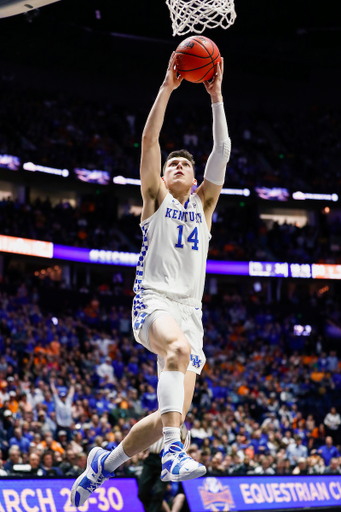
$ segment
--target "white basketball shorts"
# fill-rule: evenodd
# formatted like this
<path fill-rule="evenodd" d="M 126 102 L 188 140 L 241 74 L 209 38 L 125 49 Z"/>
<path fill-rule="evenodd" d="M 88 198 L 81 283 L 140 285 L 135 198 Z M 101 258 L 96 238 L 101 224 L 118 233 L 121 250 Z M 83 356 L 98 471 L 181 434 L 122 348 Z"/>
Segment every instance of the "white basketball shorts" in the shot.
<path fill-rule="evenodd" d="M 181 299 L 175 296 L 171 296 L 152 290 L 143 290 L 136 295 L 133 302 L 132 317 L 132 323 L 134 335 L 136 341 L 152 352 L 148 335 L 151 324 L 158 318 L 165 315 L 169 315 L 173 317 L 186 337 L 191 347 L 191 358 L 187 370 L 200 374 L 207 360 L 203 351 L 203 339 L 204 333 L 202 323 L 202 313 L 200 305 L 197 301 L 189 299 Z M 163 371 L 165 364 L 164 359 L 158 355 L 158 376 Z"/>

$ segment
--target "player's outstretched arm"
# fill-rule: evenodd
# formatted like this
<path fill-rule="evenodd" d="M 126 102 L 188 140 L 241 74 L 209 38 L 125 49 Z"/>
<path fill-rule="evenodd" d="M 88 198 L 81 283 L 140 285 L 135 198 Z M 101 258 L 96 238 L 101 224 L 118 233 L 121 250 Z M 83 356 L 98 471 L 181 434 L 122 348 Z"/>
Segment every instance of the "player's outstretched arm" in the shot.
<path fill-rule="evenodd" d="M 213 149 L 208 159 L 205 170 L 204 177 L 204 181 L 197 190 L 197 193 L 201 199 L 203 206 L 207 223 L 210 229 L 212 215 L 216 206 L 225 178 L 226 166 L 229 160 L 231 148 L 231 142 L 229 137 L 227 124 L 224 109 L 222 93 L 222 85 L 224 62 L 222 57 L 221 65 L 217 64 L 217 72 L 213 79 L 209 82 L 204 82 L 205 87 L 211 98 L 213 114 L 213 138 L 214 142 Z"/>
<path fill-rule="evenodd" d="M 144 129 L 142 137 L 142 149 L 140 170 L 141 180 L 141 187 L 143 202 L 142 221 L 151 216 L 164 199 L 167 191 L 160 174 L 161 168 L 161 152 L 159 142 L 159 137 L 162 126 L 167 105 L 172 92 L 181 84 L 182 78 L 177 76 L 175 51 L 169 61 L 165 78 L 160 88 L 159 92 L 148 117 Z"/>

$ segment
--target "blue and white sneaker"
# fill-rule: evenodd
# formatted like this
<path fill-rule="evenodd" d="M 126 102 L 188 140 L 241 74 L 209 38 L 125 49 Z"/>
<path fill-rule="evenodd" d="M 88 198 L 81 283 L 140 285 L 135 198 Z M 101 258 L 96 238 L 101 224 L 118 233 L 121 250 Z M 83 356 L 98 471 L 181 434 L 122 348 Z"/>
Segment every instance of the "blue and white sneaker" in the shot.
<path fill-rule="evenodd" d="M 90 452 L 88 456 L 86 470 L 80 475 L 72 486 L 71 495 L 71 502 L 73 506 L 80 507 L 85 503 L 91 494 L 107 480 L 115 474 L 104 470 L 104 462 L 110 454 L 111 452 L 96 446 Z"/>
<path fill-rule="evenodd" d="M 171 444 L 167 450 L 163 450 L 162 457 L 162 465 L 161 480 L 166 482 L 169 481 L 182 481 L 197 478 L 203 476 L 206 472 L 205 466 L 197 462 L 187 454 L 182 443 L 180 441 L 175 443 Z"/>

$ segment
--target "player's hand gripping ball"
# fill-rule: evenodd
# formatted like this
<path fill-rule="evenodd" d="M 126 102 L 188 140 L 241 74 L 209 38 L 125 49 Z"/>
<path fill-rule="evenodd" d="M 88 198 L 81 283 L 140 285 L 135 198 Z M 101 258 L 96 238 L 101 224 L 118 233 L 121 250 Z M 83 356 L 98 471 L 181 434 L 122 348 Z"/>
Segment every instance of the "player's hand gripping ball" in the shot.
<path fill-rule="evenodd" d="M 177 72 L 186 80 L 191 82 L 198 83 L 211 80 L 216 71 L 217 64 L 221 62 L 221 57 L 219 49 L 213 41 L 206 37 L 202 36 L 194 36 L 186 39 L 180 43 L 176 50 L 176 64 Z"/>

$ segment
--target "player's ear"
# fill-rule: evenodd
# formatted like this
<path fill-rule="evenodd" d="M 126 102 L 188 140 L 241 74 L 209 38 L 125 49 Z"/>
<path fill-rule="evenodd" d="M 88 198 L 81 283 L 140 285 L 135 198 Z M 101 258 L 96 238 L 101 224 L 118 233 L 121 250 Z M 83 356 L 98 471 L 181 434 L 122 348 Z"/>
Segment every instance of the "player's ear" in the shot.
<path fill-rule="evenodd" d="M 193 185 L 197 186 L 195 185 L 197 185 L 197 181 L 195 178 L 193 181 Z"/>

